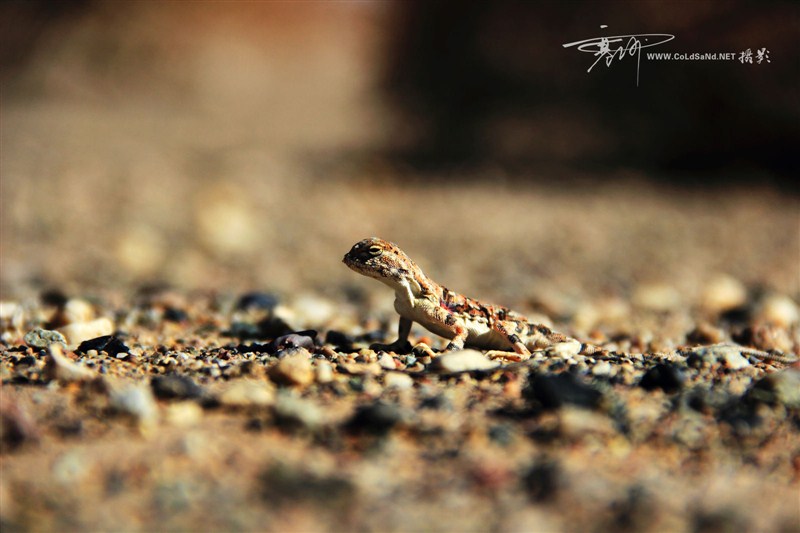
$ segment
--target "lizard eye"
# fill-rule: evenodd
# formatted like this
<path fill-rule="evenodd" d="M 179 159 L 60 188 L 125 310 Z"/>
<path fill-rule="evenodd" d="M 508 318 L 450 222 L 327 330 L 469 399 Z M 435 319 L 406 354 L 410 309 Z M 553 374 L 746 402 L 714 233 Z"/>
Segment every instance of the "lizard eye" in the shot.
<path fill-rule="evenodd" d="M 377 246 L 371 246 L 368 251 L 370 255 L 374 256 L 378 256 L 382 254 L 382 250 L 381 247 Z"/>

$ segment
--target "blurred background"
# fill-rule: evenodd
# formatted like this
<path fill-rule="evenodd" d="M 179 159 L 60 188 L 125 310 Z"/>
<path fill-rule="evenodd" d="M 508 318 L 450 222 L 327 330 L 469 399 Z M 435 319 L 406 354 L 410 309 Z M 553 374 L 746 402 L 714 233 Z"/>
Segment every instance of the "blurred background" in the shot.
<path fill-rule="evenodd" d="M 339 262 L 355 241 L 373 234 L 397 242 L 434 277 L 458 290 L 512 304 L 548 290 L 558 295 L 630 294 L 643 284 L 664 283 L 691 295 L 716 276 L 729 275 L 747 284 L 799 295 L 800 227 L 796 181 L 800 140 L 798 5 L 794 2 L 699 2 L 267 2 L 4 2 L 0 7 L 2 247 L 0 286 L 5 299 L 54 287 L 70 292 L 160 284 L 203 290 L 317 291 L 334 298 L 373 289 Z M 638 87 L 633 59 L 585 72 L 594 58 L 561 45 L 598 35 L 673 33 L 676 39 L 652 51 L 694 53 L 768 49 L 770 63 L 641 61 Z"/>

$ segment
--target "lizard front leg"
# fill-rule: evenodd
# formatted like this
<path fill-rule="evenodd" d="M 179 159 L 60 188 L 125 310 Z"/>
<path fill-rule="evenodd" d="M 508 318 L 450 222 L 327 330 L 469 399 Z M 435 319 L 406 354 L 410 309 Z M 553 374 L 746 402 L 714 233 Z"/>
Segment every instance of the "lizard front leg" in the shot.
<path fill-rule="evenodd" d="M 370 349 L 377 351 L 381 351 L 392 352 L 402 354 L 406 354 L 412 352 L 412 347 L 408 339 L 413 322 L 409 319 L 401 316 L 398 325 L 398 339 L 389 344 L 385 344 L 377 343 L 370 345 Z"/>

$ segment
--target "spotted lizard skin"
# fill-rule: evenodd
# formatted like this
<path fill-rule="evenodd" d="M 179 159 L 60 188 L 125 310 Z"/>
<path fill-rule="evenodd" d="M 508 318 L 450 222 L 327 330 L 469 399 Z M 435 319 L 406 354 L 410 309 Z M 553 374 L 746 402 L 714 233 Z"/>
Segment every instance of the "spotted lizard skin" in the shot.
<path fill-rule="evenodd" d="M 395 244 L 373 237 L 357 242 L 344 257 L 343 262 L 354 271 L 382 282 L 395 290 L 394 308 L 400 316 L 397 341 L 387 345 L 376 345 L 372 347 L 400 352 L 409 349 L 408 338 L 413 322 L 418 323 L 433 333 L 452 340 L 445 350 L 455 350 L 467 347 L 490 350 L 511 350 L 521 355 L 530 355 L 532 350 L 540 350 L 552 347 L 561 347 L 573 352 L 594 353 L 594 348 L 541 325 L 530 322 L 527 318 L 502 306 L 486 304 L 447 289 L 428 278 L 416 263 L 412 260 Z"/>

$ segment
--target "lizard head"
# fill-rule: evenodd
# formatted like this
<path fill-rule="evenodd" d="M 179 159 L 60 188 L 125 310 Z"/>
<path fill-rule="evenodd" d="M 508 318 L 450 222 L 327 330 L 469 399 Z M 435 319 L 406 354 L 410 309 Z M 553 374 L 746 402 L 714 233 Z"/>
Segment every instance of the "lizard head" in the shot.
<path fill-rule="evenodd" d="M 343 261 L 349 268 L 361 274 L 378 280 L 396 289 L 408 285 L 419 287 L 419 280 L 425 280 L 424 275 L 416 264 L 398 247 L 393 243 L 373 237 L 361 241 L 355 244 L 348 253 L 344 256 Z"/>

